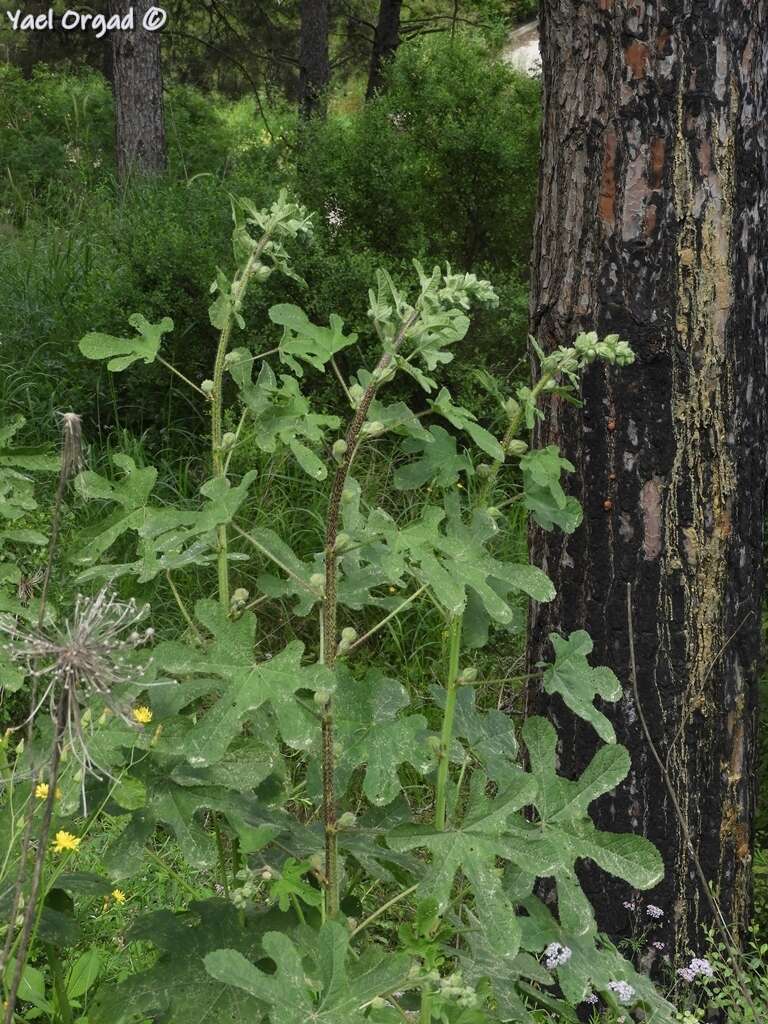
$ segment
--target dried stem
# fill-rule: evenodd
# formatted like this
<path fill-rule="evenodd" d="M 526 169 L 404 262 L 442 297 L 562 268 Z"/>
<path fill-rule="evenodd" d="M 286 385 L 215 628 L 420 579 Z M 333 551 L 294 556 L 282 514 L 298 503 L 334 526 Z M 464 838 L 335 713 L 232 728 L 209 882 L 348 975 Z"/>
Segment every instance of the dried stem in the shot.
<path fill-rule="evenodd" d="M 62 508 L 68 482 L 82 465 L 82 439 L 80 418 L 74 412 L 62 415 L 62 437 L 60 470 L 52 517 L 46 564 L 42 584 L 38 617 L 38 628 L 42 627 L 45 617 L 47 598 L 60 530 Z M 14 923 L 18 915 L 32 834 L 34 800 L 30 799 L 21 843 L 18 873 L 14 888 L 8 931 L 0 959 L 0 977 L 2 979 L 11 949 Z M 31 741 L 34 724 L 34 712 L 28 720 L 27 741 Z M 31 708 L 36 706 L 36 683 L 33 679 L 31 690 Z M 53 783 L 49 792 L 51 806 L 56 787 Z"/>
<path fill-rule="evenodd" d="M 37 909 L 37 903 L 56 793 L 60 762 L 62 743 L 68 717 L 68 704 L 70 697 L 68 689 L 64 688 L 60 697 L 54 730 L 54 736 L 49 767 L 48 784 L 49 788 L 44 807 L 42 823 L 38 835 L 38 842 L 28 900 L 25 909 L 16 957 L 16 963 L 10 988 L 7 995 L 4 1020 L 4 1024 L 13 1024 L 16 1000 L 24 969 L 31 939 L 31 935 Z M 9 931 L 13 930 L 15 917 L 9 921 Z"/>

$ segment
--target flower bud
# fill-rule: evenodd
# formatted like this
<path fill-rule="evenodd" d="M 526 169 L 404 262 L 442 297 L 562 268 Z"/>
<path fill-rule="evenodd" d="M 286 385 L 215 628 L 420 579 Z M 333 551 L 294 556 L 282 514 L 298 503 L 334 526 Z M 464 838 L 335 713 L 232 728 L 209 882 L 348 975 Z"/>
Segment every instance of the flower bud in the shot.
<path fill-rule="evenodd" d="M 345 627 L 341 633 L 341 637 L 338 649 L 338 654 L 343 654 L 347 652 L 358 637 L 358 633 L 356 629 L 352 627 Z"/>
<path fill-rule="evenodd" d="M 510 419 L 514 418 L 519 413 L 520 409 L 519 403 L 513 398 L 511 397 L 504 401 L 503 406 L 505 412 Z"/>
<path fill-rule="evenodd" d="M 524 454 L 528 451 L 528 446 L 525 441 L 518 439 L 514 439 L 509 442 L 507 449 L 508 453 L 514 456 L 520 456 Z"/>
<path fill-rule="evenodd" d="M 225 432 L 222 438 L 222 449 L 228 449 L 232 447 L 235 443 L 236 439 L 236 435 L 231 432 Z"/>
<path fill-rule="evenodd" d="M 316 589 L 321 591 L 324 589 L 325 579 L 324 575 L 321 573 L 313 573 L 309 579 L 310 586 Z"/>
<path fill-rule="evenodd" d="M 206 396 L 209 397 L 211 396 L 214 390 L 214 382 L 209 379 L 205 379 L 201 385 L 201 389 Z"/>
<path fill-rule="evenodd" d="M 487 478 L 491 471 L 491 466 L 487 463 L 480 463 L 476 469 L 477 475 L 481 478 Z"/>
<path fill-rule="evenodd" d="M 330 691 L 323 689 L 318 689 L 314 695 L 314 703 L 320 707 L 325 707 L 328 703 L 331 697 Z"/>
<path fill-rule="evenodd" d="M 332 452 L 334 459 L 339 463 L 348 450 L 348 443 L 343 439 L 337 439 L 332 446 Z"/>
<path fill-rule="evenodd" d="M 384 433 L 386 428 L 383 422 L 379 421 L 372 421 L 364 424 L 361 431 L 363 436 L 373 437 L 377 437 Z"/>
<path fill-rule="evenodd" d="M 238 604 L 243 604 L 248 600 L 249 592 L 246 588 L 239 587 L 235 589 L 232 595 L 232 602 Z"/>
<path fill-rule="evenodd" d="M 340 532 L 335 539 L 334 550 L 338 552 L 342 551 L 350 546 L 352 540 L 348 533 Z"/>
<path fill-rule="evenodd" d="M 350 488 L 345 488 L 342 492 L 341 499 L 343 503 L 347 504 L 354 500 L 355 495 L 354 491 Z"/>
<path fill-rule="evenodd" d="M 466 667 L 458 676 L 457 681 L 459 685 L 465 685 L 473 682 L 477 679 L 478 673 L 477 669 L 474 667 Z"/>
<path fill-rule="evenodd" d="M 355 827 L 357 823 L 357 817 L 353 812 L 347 811 L 340 816 L 337 822 L 338 829 L 350 829 Z"/>

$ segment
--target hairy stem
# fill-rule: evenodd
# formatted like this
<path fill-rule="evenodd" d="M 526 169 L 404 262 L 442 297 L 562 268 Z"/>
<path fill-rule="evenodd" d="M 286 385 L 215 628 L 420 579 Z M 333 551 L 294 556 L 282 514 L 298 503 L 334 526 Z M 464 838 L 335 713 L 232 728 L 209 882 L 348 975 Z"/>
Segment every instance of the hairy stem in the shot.
<path fill-rule="evenodd" d="M 382 355 L 347 430 L 345 453 L 336 471 L 331 489 L 327 518 L 325 540 L 325 590 L 323 610 L 321 659 L 330 669 L 334 668 L 338 650 L 337 623 L 337 558 L 335 548 L 338 534 L 343 490 L 359 443 L 362 429 L 383 373 L 390 365 L 395 354 L 419 316 L 418 310 L 414 310 L 401 325 L 389 350 Z M 323 790 L 323 814 L 325 830 L 326 915 L 332 917 L 338 913 L 339 898 L 338 875 L 338 847 L 334 774 L 334 752 L 332 703 L 330 698 L 323 709 L 322 728 L 323 763 L 322 768 Z"/>
<path fill-rule="evenodd" d="M 211 393 L 211 437 L 213 472 L 215 478 L 223 478 L 226 474 L 222 445 L 223 431 L 223 373 L 234 320 L 244 297 L 251 277 L 270 238 L 271 230 L 266 230 L 242 269 L 233 279 L 231 292 L 232 300 L 230 312 L 220 334 L 213 370 L 213 389 Z M 219 600 L 225 612 L 229 612 L 230 599 L 227 524 L 217 526 L 217 561 Z"/>
<path fill-rule="evenodd" d="M 353 937 L 365 929 L 393 906 L 412 893 L 418 888 L 418 884 L 415 884 L 397 894 L 379 907 L 359 924 L 351 933 L 351 937 Z"/>
<path fill-rule="evenodd" d="M 170 570 L 166 570 L 166 577 L 177 604 L 187 624 L 194 634 L 198 642 L 202 642 L 202 638 L 189 612 L 186 607 L 180 594 L 173 580 L 172 575 Z"/>
<path fill-rule="evenodd" d="M 511 418 L 500 445 L 504 452 L 504 458 L 493 462 L 479 494 L 479 505 L 488 504 L 492 497 L 499 471 L 503 465 L 511 443 L 517 436 L 523 421 L 523 408 L 518 408 Z M 534 403 L 546 386 L 553 378 L 552 373 L 544 373 L 531 390 L 531 398 Z"/>
<path fill-rule="evenodd" d="M 218 816 L 215 812 L 213 818 L 213 824 L 216 842 L 221 882 L 225 898 L 229 900 L 230 892 L 227 871 L 226 856 L 221 828 Z"/>
<path fill-rule="evenodd" d="M 450 749 L 453 737 L 453 731 L 458 688 L 458 676 L 463 616 L 458 615 L 451 618 L 448 628 L 448 664 L 446 686 L 446 702 L 444 711 L 438 756 L 438 769 L 435 802 L 435 827 L 439 830 L 445 830 L 450 757 Z"/>
<path fill-rule="evenodd" d="M 205 397 L 205 394 L 200 387 L 188 378 L 169 362 L 158 354 L 156 357 L 156 361 L 162 365 L 186 384 Z"/>

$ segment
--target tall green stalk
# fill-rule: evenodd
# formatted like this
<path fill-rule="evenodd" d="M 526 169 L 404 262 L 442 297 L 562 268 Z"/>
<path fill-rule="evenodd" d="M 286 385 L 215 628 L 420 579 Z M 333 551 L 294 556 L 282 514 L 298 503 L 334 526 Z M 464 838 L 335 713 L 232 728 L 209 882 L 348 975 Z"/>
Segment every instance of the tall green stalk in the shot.
<path fill-rule="evenodd" d="M 227 476 L 223 450 L 223 377 L 226 358 L 230 342 L 233 322 L 240 309 L 251 277 L 270 238 L 272 229 L 267 228 L 242 269 L 233 279 L 231 291 L 231 302 L 227 318 L 220 333 L 213 370 L 213 387 L 210 395 L 211 405 L 211 436 L 213 475 L 221 480 Z M 228 535 L 226 523 L 217 526 L 217 560 L 219 601 L 225 612 L 229 613 L 230 597 L 228 553 Z"/>
<path fill-rule="evenodd" d="M 445 830 L 450 758 L 450 749 L 452 742 L 458 687 L 459 664 L 463 615 L 455 615 L 449 621 L 447 640 L 447 657 L 446 702 L 444 711 L 438 756 L 438 767 L 435 804 L 435 827 L 439 830 Z"/>
<path fill-rule="evenodd" d="M 384 374 L 409 331 L 418 318 L 419 312 L 415 310 L 400 326 L 389 350 L 382 355 L 351 421 L 345 437 L 345 448 L 331 487 L 325 534 L 325 588 L 321 626 L 322 642 L 321 659 L 328 668 L 333 670 L 338 652 L 337 617 L 338 610 L 337 589 L 338 570 L 336 545 L 341 514 L 342 495 L 359 443 L 362 429 L 372 402 Z M 325 909 L 328 917 L 335 917 L 339 912 L 338 834 L 335 788 L 334 730 L 332 702 L 329 696 L 322 709 L 322 753 L 323 813 L 325 836 Z"/>
<path fill-rule="evenodd" d="M 463 614 L 452 616 L 449 623 L 447 641 L 447 658 L 446 699 L 438 754 L 439 758 L 435 800 L 435 828 L 445 830 L 447 815 L 447 804 L 451 746 L 453 735 L 456 705 L 459 686 L 458 682 Z M 505 460 L 501 459 L 494 462 L 478 496 L 478 504 L 481 508 L 491 499 L 499 471 Z M 506 455 L 522 424 L 524 411 L 518 406 L 511 417 L 502 442 L 502 447 Z M 545 372 L 532 390 L 532 398 L 534 402 L 552 378 L 551 374 Z"/>

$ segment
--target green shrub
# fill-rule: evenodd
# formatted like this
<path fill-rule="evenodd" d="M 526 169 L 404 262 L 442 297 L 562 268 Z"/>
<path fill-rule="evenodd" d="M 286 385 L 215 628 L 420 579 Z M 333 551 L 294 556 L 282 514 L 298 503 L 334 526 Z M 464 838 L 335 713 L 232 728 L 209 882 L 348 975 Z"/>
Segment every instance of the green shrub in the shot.
<path fill-rule="evenodd" d="M 453 39 L 431 38 L 402 46 L 388 72 L 388 89 L 357 116 L 348 119 L 336 118 L 318 127 L 307 143 L 301 185 L 303 195 L 318 210 L 339 210 L 360 241 L 376 251 L 403 257 L 414 253 L 439 254 L 473 268 L 482 259 L 501 269 L 527 265 L 535 198 L 538 145 L 538 84 L 495 60 L 480 42 L 464 36 Z"/>

